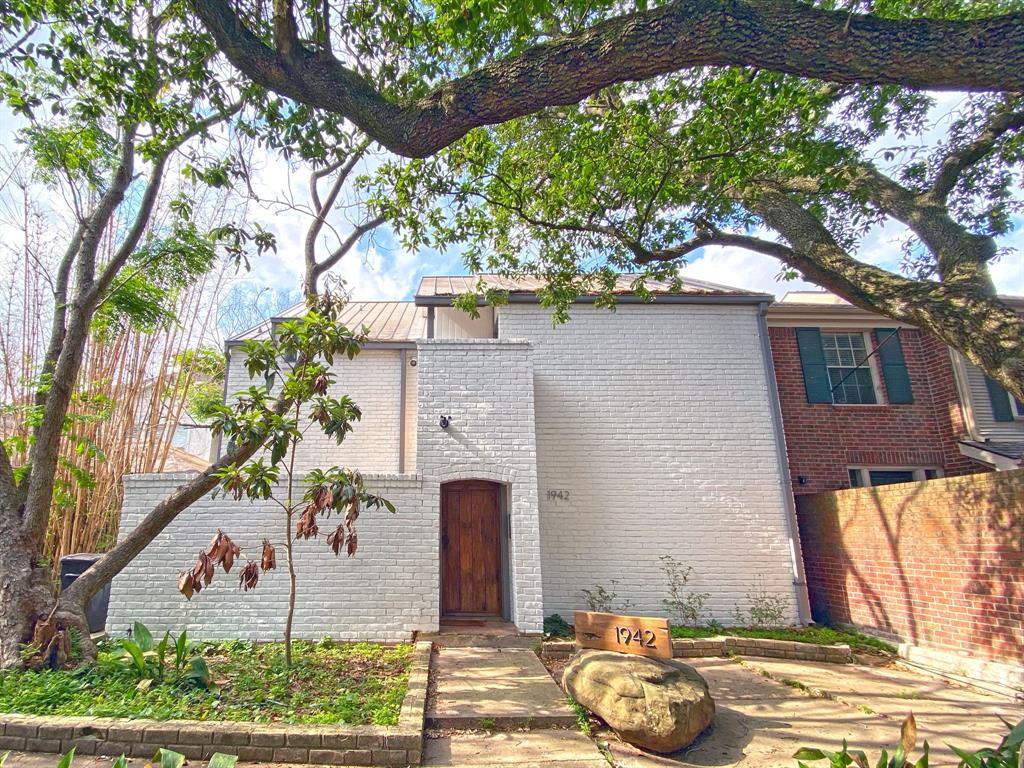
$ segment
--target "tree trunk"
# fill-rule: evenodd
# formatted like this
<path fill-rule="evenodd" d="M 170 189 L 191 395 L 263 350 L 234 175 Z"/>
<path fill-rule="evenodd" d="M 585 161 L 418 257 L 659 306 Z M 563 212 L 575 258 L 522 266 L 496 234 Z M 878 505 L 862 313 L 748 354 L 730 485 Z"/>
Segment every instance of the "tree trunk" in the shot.
<path fill-rule="evenodd" d="M 296 576 L 294 562 L 292 528 L 292 510 L 289 498 L 289 506 L 286 518 L 286 549 L 289 583 L 289 595 L 288 608 L 284 633 L 286 671 L 290 677 L 292 663 L 292 635 L 293 621 L 296 602 Z"/>
<path fill-rule="evenodd" d="M 36 562 L 36 557 L 30 543 L 23 535 L 16 512 L 12 510 L 4 510 L 0 516 L 0 604 L 3 608 L 0 612 L 0 668 L 16 668 L 22 666 L 22 650 L 24 645 L 30 642 L 37 620 L 45 618 L 53 609 L 54 599 L 50 586 L 51 582 L 49 569 Z"/>

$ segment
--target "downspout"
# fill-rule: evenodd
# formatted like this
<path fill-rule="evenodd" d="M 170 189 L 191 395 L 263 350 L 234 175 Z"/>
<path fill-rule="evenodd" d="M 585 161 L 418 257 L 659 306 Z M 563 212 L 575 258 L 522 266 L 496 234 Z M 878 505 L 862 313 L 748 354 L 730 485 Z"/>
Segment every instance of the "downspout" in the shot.
<path fill-rule="evenodd" d="M 400 371 L 399 394 L 399 446 L 398 469 L 399 475 L 405 472 L 406 428 L 406 420 L 407 366 L 407 349 L 399 349 Z"/>
<path fill-rule="evenodd" d="M 801 624 L 808 624 L 811 620 L 811 614 L 802 554 L 799 538 L 799 530 L 794 496 L 788 461 L 779 395 L 775 374 L 767 321 L 768 302 L 759 303 L 758 319 L 758 328 L 762 351 L 762 356 L 768 389 L 778 464 L 782 481 L 783 502 L 786 509 L 786 516 L 793 573 L 793 582 L 796 595 L 799 619 Z"/>

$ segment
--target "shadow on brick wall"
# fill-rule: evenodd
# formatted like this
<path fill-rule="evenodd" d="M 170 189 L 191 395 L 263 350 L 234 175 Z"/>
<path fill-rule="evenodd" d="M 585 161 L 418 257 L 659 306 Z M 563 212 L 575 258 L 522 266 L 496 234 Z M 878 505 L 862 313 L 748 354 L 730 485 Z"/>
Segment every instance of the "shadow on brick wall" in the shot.
<path fill-rule="evenodd" d="M 813 616 L 818 622 L 856 625 L 895 640 L 999 658 L 1024 661 L 1024 470 L 1007 473 L 974 475 L 873 488 L 854 489 L 797 497 L 798 515 Z"/>

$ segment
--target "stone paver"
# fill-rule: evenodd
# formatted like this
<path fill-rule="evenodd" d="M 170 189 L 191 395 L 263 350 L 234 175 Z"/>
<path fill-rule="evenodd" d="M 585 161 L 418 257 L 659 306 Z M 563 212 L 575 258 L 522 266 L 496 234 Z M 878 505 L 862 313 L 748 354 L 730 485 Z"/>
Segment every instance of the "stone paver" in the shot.
<path fill-rule="evenodd" d="M 507 732 L 483 734 L 459 734 L 426 740 L 424 766 L 453 766 L 459 768 L 486 768 L 490 766 L 514 765 L 523 768 L 608 768 L 608 764 L 590 739 L 577 730 L 539 730 L 526 732 Z"/>
<path fill-rule="evenodd" d="M 519 648 L 489 648 L 443 647 L 435 655 L 436 692 L 428 704 L 427 718 L 430 726 L 460 729 L 476 729 L 482 726 L 503 729 L 525 725 L 534 728 L 574 726 L 575 715 L 568 705 L 564 694 L 555 683 L 533 651 Z"/>

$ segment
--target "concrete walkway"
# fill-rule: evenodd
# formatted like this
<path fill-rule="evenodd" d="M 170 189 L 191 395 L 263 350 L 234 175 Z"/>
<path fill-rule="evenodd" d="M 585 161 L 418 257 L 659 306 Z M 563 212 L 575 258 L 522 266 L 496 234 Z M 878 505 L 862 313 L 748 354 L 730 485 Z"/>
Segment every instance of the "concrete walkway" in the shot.
<path fill-rule="evenodd" d="M 460 730 L 491 729 L 573 727 L 577 720 L 563 693 L 532 650 L 516 648 L 442 647 L 434 653 L 433 666 L 436 684 L 435 694 L 428 698 L 427 718 L 429 727 Z"/>
<path fill-rule="evenodd" d="M 932 768 L 957 765 L 957 759 L 946 744 L 969 748 L 995 746 L 1005 733 L 997 715 L 1002 714 L 1015 722 L 1024 716 L 1024 709 L 1006 700 L 948 685 L 917 673 L 855 665 L 838 665 L 749 658 L 742 664 L 725 658 L 687 659 L 707 680 L 717 708 L 713 726 L 690 747 L 666 758 L 641 753 L 608 733 L 602 735 L 618 768 L 661 768 L 669 766 L 738 766 L 745 768 L 795 768 L 794 752 L 803 745 L 836 750 L 845 738 L 853 748 L 866 750 L 872 766 L 882 748 L 890 749 L 898 742 L 900 721 L 913 709 L 918 724 L 919 748 L 926 737 L 930 742 Z M 842 701 L 814 695 L 814 687 L 846 696 Z M 813 690 L 807 692 L 794 685 L 798 682 Z M 762 676 L 761 669 L 779 680 Z"/>

